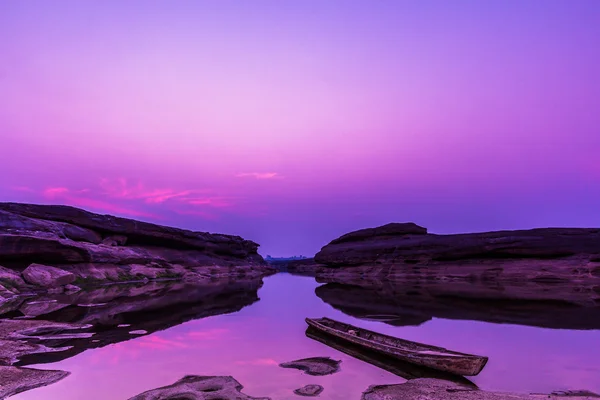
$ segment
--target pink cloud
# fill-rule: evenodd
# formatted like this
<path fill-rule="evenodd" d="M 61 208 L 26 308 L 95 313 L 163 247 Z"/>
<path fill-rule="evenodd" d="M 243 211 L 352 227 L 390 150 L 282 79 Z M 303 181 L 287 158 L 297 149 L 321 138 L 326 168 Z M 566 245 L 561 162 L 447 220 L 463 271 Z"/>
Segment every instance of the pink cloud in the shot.
<path fill-rule="evenodd" d="M 148 189 L 140 182 L 131 185 L 126 178 L 120 178 L 112 180 L 104 178 L 100 182 L 100 187 L 107 196 L 115 198 L 130 199 L 141 199 L 149 203 L 155 204 L 162 203 L 168 200 L 196 193 L 198 191 L 188 190 L 160 189 Z"/>
<path fill-rule="evenodd" d="M 183 190 L 164 188 L 159 189 L 151 188 L 147 188 L 144 184 L 140 182 L 132 184 L 125 178 L 119 178 L 113 180 L 102 178 L 99 185 L 105 195 L 112 198 L 134 200 L 142 200 L 149 204 L 161 204 L 170 200 L 193 205 L 204 205 L 212 207 L 227 207 L 233 205 L 229 198 L 218 196 L 207 196 L 199 197 L 200 194 L 204 194 L 211 191 L 204 189 L 189 189 Z"/>
<path fill-rule="evenodd" d="M 253 178 L 261 180 L 268 179 L 276 179 L 276 178 L 280 179 L 283 177 L 278 174 L 279 173 L 274 172 L 260 173 L 256 172 L 253 172 L 249 173 L 241 173 L 236 175 L 236 177 L 241 178 L 250 177 L 248 178 Z"/>
<path fill-rule="evenodd" d="M 233 197 L 185 197 L 180 199 L 181 201 L 191 205 L 204 205 L 208 206 L 221 208 L 222 207 L 229 207 L 234 204 L 230 201 Z"/>
<path fill-rule="evenodd" d="M 79 207 L 92 209 L 100 211 L 137 217 L 145 217 L 157 219 L 161 219 L 160 216 L 130 208 L 124 207 L 101 200 L 87 197 L 83 197 L 79 194 L 90 192 L 86 189 L 80 190 L 73 190 L 63 187 L 51 187 L 46 189 L 42 192 L 42 196 L 48 199 L 55 200 L 59 200 L 64 203 Z"/>
<path fill-rule="evenodd" d="M 52 198 L 67 194 L 69 191 L 69 189 L 62 187 L 50 187 L 52 188 L 48 188 L 43 191 L 43 196 L 47 198 Z"/>

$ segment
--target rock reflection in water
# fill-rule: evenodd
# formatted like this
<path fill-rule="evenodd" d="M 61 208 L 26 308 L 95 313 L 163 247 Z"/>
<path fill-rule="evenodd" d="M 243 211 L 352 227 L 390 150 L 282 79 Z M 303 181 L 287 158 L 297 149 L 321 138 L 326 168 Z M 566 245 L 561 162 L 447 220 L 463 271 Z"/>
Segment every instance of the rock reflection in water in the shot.
<path fill-rule="evenodd" d="M 131 332 L 144 332 L 148 334 L 174 326 L 190 320 L 216 315 L 235 312 L 259 300 L 257 292 L 262 285 L 262 279 L 233 281 L 228 280 L 199 285 L 152 283 L 141 286 L 131 286 L 119 285 L 106 287 L 89 292 L 81 292 L 71 295 L 58 295 L 44 299 L 50 306 L 45 314 L 36 309 L 35 318 L 50 321 L 91 325 L 90 331 L 94 336 L 82 337 L 56 337 L 56 332 L 46 336 L 29 337 L 29 343 L 41 343 L 51 348 L 69 348 L 63 351 L 39 354 L 24 355 L 16 365 L 25 365 L 54 362 L 71 357 L 86 350 L 124 341 L 140 335 L 132 335 Z M 23 317 L 28 309 L 26 304 L 20 308 Z M 56 303 L 64 306 L 56 310 Z"/>
<path fill-rule="evenodd" d="M 600 303 L 594 301 L 596 293 L 590 291 L 574 292 L 574 287 L 567 285 L 543 285 L 531 282 L 506 283 L 492 287 L 472 282 L 417 279 L 388 280 L 377 282 L 354 279 L 340 283 L 330 278 L 320 280 L 331 282 L 316 288 L 316 295 L 330 305 L 348 315 L 359 318 L 377 320 L 396 326 L 417 326 L 434 318 L 483 321 L 487 322 L 515 324 L 551 328 L 586 330 L 600 328 Z"/>

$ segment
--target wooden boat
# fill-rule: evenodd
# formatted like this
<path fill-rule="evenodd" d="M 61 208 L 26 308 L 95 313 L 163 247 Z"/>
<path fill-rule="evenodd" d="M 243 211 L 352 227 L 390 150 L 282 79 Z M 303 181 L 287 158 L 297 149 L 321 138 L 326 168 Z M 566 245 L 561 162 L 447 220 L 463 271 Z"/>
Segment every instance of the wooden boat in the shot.
<path fill-rule="evenodd" d="M 408 380 L 420 378 L 431 378 L 451 381 L 466 387 L 477 389 L 478 387 L 472 382 L 463 376 L 449 373 L 410 363 L 389 356 L 343 340 L 324 333 L 309 326 L 305 333 L 307 337 L 353 357 L 357 359 L 387 371 L 393 374 Z"/>
<path fill-rule="evenodd" d="M 468 376 L 474 376 L 480 373 L 488 361 L 486 357 L 456 352 L 443 348 L 401 339 L 367 330 L 327 318 L 312 319 L 306 318 L 307 325 L 317 330 L 332 336 L 379 353 L 410 363 L 454 374 Z"/>

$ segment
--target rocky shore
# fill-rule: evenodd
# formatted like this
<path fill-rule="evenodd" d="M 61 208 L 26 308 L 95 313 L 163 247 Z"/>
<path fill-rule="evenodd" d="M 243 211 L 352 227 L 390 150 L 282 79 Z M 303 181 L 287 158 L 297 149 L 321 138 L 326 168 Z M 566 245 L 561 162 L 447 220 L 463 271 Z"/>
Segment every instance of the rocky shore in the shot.
<path fill-rule="evenodd" d="M 522 394 L 489 392 L 442 380 L 425 378 L 411 380 L 401 384 L 371 386 L 362 393 L 361 400 L 520 400 L 546 399 L 551 400 L 569 399 L 574 400 L 594 400 L 600 397 L 596 394 L 584 391 L 556 392 L 549 394 Z M 171 385 L 149 390 L 128 400 L 192 399 L 201 400 L 272 400 L 268 397 L 252 397 L 242 392 L 243 386 L 231 376 L 199 376 L 191 375 L 183 378 Z M 293 392 L 299 396 L 317 396 L 325 389 L 319 385 L 308 385 Z"/>
<path fill-rule="evenodd" d="M 45 291 L 53 293 L 77 291 L 81 286 L 96 286 L 104 284 L 138 281 L 180 280 L 188 282 L 205 281 L 226 276 L 249 277 L 261 277 L 276 272 L 268 266 L 257 252 L 258 244 L 237 236 L 196 232 L 106 215 L 95 214 L 74 207 L 9 203 L 0 203 L 0 306 L 15 295 L 26 293 Z"/>
<path fill-rule="evenodd" d="M 471 388 L 467 388 L 458 384 L 442 380 L 430 379 L 419 379 L 411 380 L 403 384 L 373 386 L 363 393 L 361 400 L 529 400 L 540 399 L 555 400 L 559 399 L 582 400 L 590 400 L 600 398 L 597 394 L 585 391 L 563 392 L 556 392 L 549 394 L 522 394 L 489 392 Z"/>
<path fill-rule="evenodd" d="M 377 319 L 395 325 L 418 325 L 434 317 L 532 325 L 551 328 L 598 329 L 600 313 L 600 229 L 554 228 L 452 235 L 429 234 L 426 229 L 411 223 L 385 225 L 381 227 L 361 230 L 344 235 L 328 244 L 316 255 L 312 264 L 304 266 L 304 272 L 313 274 L 319 282 L 328 284 L 317 288 L 316 294 L 326 302 L 348 314 L 362 318 Z"/>
<path fill-rule="evenodd" d="M 463 234 L 440 235 L 427 233 L 427 229 L 412 223 L 392 223 L 381 227 L 364 229 L 346 234 L 332 241 L 321 249 L 315 256 L 315 262 L 333 267 L 346 267 L 358 265 L 443 265 L 447 262 L 470 262 L 495 260 L 499 262 L 508 259 L 540 259 L 544 260 L 565 259 L 572 259 L 582 263 L 597 263 L 592 269 L 592 274 L 600 275 L 600 228 L 548 228 Z"/>

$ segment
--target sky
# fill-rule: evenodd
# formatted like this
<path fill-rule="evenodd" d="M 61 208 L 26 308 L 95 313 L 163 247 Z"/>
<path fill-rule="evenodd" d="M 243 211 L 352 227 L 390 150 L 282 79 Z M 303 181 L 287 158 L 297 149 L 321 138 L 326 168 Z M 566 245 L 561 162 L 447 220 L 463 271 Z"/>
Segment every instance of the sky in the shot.
<path fill-rule="evenodd" d="M 312 255 L 341 233 L 391 222 L 416 222 L 435 234 L 555 226 L 600 227 L 600 0 L 428 0 L 302 1 L 102 0 L 5 0 L 0 3 L 0 200 L 78 206 L 92 211 L 196 230 L 240 235 L 260 243 L 262 256 Z"/>

